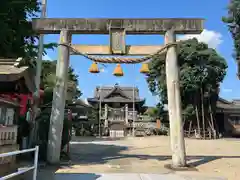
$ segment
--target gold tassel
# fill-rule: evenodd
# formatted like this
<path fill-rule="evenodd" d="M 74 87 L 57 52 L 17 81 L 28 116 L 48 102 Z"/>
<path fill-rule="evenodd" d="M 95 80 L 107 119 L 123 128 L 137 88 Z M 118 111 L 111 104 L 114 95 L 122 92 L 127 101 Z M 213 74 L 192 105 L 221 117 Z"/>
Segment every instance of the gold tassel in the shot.
<path fill-rule="evenodd" d="M 148 63 L 143 63 L 141 69 L 140 68 L 140 73 L 147 74 L 149 73 L 149 68 Z"/>
<path fill-rule="evenodd" d="M 114 70 L 113 75 L 119 77 L 123 76 L 123 74 L 124 76 L 123 71 L 120 64 L 117 64 L 115 69 Z"/>
<path fill-rule="evenodd" d="M 89 72 L 92 73 L 99 73 L 100 72 L 98 68 L 98 66 L 96 62 L 95 62 L 92 64 L 91 65 L 89 69 Z"/>

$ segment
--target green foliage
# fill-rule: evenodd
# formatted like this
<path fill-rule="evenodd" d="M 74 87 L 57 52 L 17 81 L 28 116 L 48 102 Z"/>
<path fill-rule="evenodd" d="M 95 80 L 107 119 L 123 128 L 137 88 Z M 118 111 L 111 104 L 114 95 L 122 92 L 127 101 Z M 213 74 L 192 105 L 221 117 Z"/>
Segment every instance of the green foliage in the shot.
<path fill-rule="evenodd" d="M 1 0 L 0 5 L 0 43 L 1 41 L 0 48 L 0 55 L 3 57 L 23 57 L 35 55 L 36 50 L 34 46 L 36 39 L 32 36 L 34 33 L 31 27 L 31 23 L 29 20 L 29 16 L 32 17 L 36 16 L 40 9 L 39 3 L 35 0 L 23 0 L 19 1 L 15 0 Z"/>
<path fill-rule="evenodd" d="M 151 117 L 156 118 L 158 113 L 158 109 L 155 107 L 149 107 L 146 112 L 145 114 L 150 116 Z"/>
<path fill-rule="evenodd" d="M 51 102 L 52 101 L 53 91 L 55 86 L 56 78 L 56 69 L 57 61 L 43 61 L 42 66 L 41 86 L 44 90 L 44 104 L 47 104 Z M 69 67 L 68 76 L 68 80 L 74 83 L 74 87 L 72 87 L 76 89 L 75 95 L 74 93 L 74 98 L 76 98 L 76 99 L 81 96 L 82 93 L 81 92 L 78 87 L 78 77 L 74 72 L 73 68 L 71 67 Z"/>
<path fill-rule="evenodd" d="M 21 57 L 25 60 L 24 65 L 29 65 L 30 60 L 36 59 L 38 51 L 38 45 L 37 47 L 38 37 L 32 28 L 31 18 L 37 17 L 40 11 L 40 4 L 38 0 L 1 0 L 0 3 L 0 44 L 0 57 L 11 58 L 16 58 Z M 53 48 L 57 45 L 53 44 L 55 43 L 45 44 L 45 48 Z"/>
<path fill-rule="evenodd" d="M 149 107 L 144 114 L 145 114 L 154 119 L 160 118 L 161 117 L 161 113 L 163 110 L 163 105 L 162 107 L 160 103 L 158 103 L 156 107 Z"/>
<path fill-rule="evenodd" d="M 228 27 L 230 32 L 231 32 L 234 42 L 235 51 L 234 55 L 236 59 L 240 58 L 240 0 L 231 0 L 228 6 L 228 14 L 227 16 L 222 18 L 223 22 L 227 24 Z"/>
<path fill-rule="evenodd" d="M 95 123 L 97 124 L 99 120 L 99 113 L 97 109 L 91 108 L 90 111 L 89 109 L 87 113 L 88 121 L 92 121 L 90 122 Z"/>
<path fill-rule="evenodd" d="M 183 114 L 186 119 L 192 119 L 192 117 L 196 115 L 194 110 L 196 106 L 200 107 L 201 94 L 200 93 L 202 88 L 204 99 L 204 103 L 211 101 L 213 108 L 216 103 L 218 93 L 219 83 L 222 82 L 226 74 L 227 65 L 225 59 L 220 56 L 214 49 L 208 48 L 208 45 L 203 43 L 198 42 L 196 38 L 184 41 L 180 41 L 180 42 L 177 48 L 177 53 L 180 70 L 180 89 L 182 102 Z M 165 69 L 165 56 L 158 56 L 151 61 L 150 66 L 150 73 L 148 79 L 149 88 L 151 92 L 159 96 L 161 101 L 159 105 L 168 103 L 167 96 L 166 76 Z"/>

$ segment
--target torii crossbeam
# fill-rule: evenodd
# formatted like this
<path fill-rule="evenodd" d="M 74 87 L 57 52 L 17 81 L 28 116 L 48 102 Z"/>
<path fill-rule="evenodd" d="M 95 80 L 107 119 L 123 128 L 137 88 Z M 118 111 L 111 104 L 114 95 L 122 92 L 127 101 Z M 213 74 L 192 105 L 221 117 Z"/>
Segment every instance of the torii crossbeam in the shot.
<path fill-rule="evenodd" d="M 165 37 L 165 45 L 177 42 L 176 41 L 176 34 L 199 34 L 203 31 L 204 19 L 196 18 L 165 18 L 143 19 L 100 19 L 78 18 L 47 18 L 43 19 L 33 19 L 33 29 L 40 34 L 60 34 L 60 44 L 69 44 L 70 47 L 60 45 L 59 48 L 60 53 L 56 73 L 57 78 L 56 83 L 56 87 L 54 91 L 51 119 L 49 132 L 48 153 L 48 161 L 51 163 L 59 163 L 61 140 L 61 136 L 63 125 L 65 103 L 66 85 L 70 53 L 75 54 L 78 52 L 94 55 L 96 54 L 101 55 L 143 55 L 150 54 L 154 51 L 162 47 L 163 46 L 133 46 L 125 44 L 125 35 L 148 34 L 163 34 Z M 166 54 L 166 73 L 169 117 L 170 123 L 170 131 L 172 155 L 172 165 L 176 167 L 181 167 L 186 166 L 184 137 L 183 132 L 182 121 L 181 100 L 179 86 L 179 72 L 177 59 L 176 46 L 167 47 Z M 85 45 L 71 45 L 71 34 L 110 34 L 110 46 L 95 45 L 91 46 Z M 74 53 L 71 49 L 75 49 Z"/>

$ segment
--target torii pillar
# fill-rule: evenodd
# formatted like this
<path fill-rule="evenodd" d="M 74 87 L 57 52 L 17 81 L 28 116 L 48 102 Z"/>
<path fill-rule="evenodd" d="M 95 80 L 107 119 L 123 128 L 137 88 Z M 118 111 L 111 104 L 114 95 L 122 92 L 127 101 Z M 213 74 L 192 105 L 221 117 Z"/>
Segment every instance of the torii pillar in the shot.
<path fill-rule="evenodd" d="M 69 63 L 70 50 L 69 47 L 60 44 L 70 44 L 71 40 L 71 36 L 70 32 L 66 29 L 62 29 L 60 33 L 59 51 L 59 55 L 57 63 L 56 74 L 56 83 L 53 95 L 52 108 L 50 122 L 48 137 L 47 158 L 48 162 L 52 164 L 56 164 L 59 163 L 60 153 L 61 149 L 62 137 L 63 124 L 64 120 L 65 107 L 67 88 L 67 79 Z"/>
<path fill-rule="evenodd" d="M 172 165 L 175 167 L 185 167 L 186 165 L 186 159 L 184 136 L 183 127 L 182 116 L 181 99 L 179 81 L 180 80 L 179 75 L 179 69 L 178 65 L 176 48 L 177 47 L 173 46 L 168 48 L 166 55 L 166 66 L 165 64 L 166 72 L 167 91 L 168 101 L 168 111 L 170 123 L 170 137 L 171 141 L 172 157 Z M 174 43 L 176 42 L 176 37 L 175 33 L 173 29 L 170 29 L 166 32 L 165 37 L 165 44 Z"/>
<path fill-rule="evenodd" d="M 198 34 L 202 32 L 204 20 L 199 18 L 183 18 L 163 19 L 159 18 L 155 19 L 95 19 L 73 18 L 69 19 L 53 18 L 40 19 L 33 19 L 33 29 L 42 34 L 61 34 L 61 40 L 59 44 L 69 43 L 70 34 L 109 34 L 110 30 L 109 25 L 115 29 L 120 30 L 120 34 L 161 34 L 165 35 L 165 44 L 176 42 L 176 34 Z M 185 148 L 183 132 L 181 101 L 179 82 L 179 71 L 177 59 L 176 47 L 172 46 L 167 49 L 166 56 L 166 72 L 168 103 L 172 156 L 172 167 L 182 167 L 186 166 L 185 152 Z M 64 115 L 67 74 L 69 62 L 69 48 L 60 44 L 59 50 L 60 52 L 57 67 L 57 78 L 56 87 L 54 91 L 53 103 L 50 124 L 48 150 L 48 161 L 55 164 L 60 162 L 60 149 Z M 114 49 L 110 49 L 109 46 L 97 45 L 90 46 L 86 45 L 71 45 L 71 47 L 75 49 L 74 53 L 79 52 L 92 55 L 112 55 L 114 52 L 126 55 L 133 55 L 137 56 L 142 55 L 147 55 L 152 53 L 160 48 L 160 46 L 137 46 L 125 45 L 123 42 L 124 38 L 122 39 L 118 39 L 121 44 Z"/>

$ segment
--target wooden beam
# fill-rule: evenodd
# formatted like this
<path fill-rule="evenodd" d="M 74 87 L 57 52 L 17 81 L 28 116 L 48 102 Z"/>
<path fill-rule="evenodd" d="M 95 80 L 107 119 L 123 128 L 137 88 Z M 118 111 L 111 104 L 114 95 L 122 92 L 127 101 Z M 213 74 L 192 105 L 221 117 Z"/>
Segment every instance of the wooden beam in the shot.
<path fill-rule="evenodd" d="M 198 34 L 202 32 L 204 23 L 204 19 L 198 18 L 165 18 L 143 19 L 107 19 L 103 18 L 99 19 L 81 18 L 46 18 L 42 19 L 38 18 L 34 18 L 32 22 L 33 29 L 38 33 L 45 34 L 59 34 L 62 29 L 67 29 L 73 34 L 109 34 L 109 27 L 114 28 L 118 28 L 125 29 L 127 34 L 164 34 L 168 29 L 173 28 L 177 34 Z"/>
<path fill-rule="evenodd" d="M 79 52 L 90 55 L 112 55 L 110 48 L 108 45 L 80 45 L 74 44 L 70 46 L 75 50 L 72 50 L 71 54 L 73 55 L 77 55 L 78 53 L 76 52 Z M 157 45 L 153 46 L 149 45 L 126 45 L 126 54 L 123 55 L 138 56 L 143 56 L 148 55 L 154 53 L 164 46 L 160 45 Z"/>

